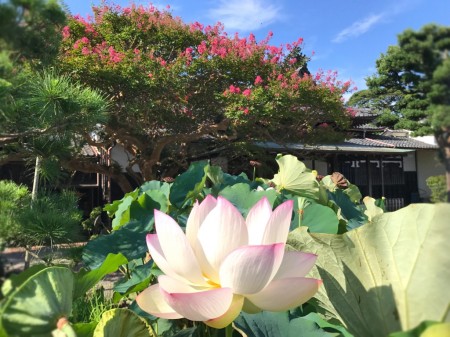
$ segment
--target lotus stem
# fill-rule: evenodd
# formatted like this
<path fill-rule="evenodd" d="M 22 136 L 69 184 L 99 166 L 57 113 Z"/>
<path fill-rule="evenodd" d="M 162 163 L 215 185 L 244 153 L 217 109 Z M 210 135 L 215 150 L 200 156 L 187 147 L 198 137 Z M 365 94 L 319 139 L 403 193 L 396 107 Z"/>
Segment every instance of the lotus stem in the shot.
<path fill-rule="evenodd" d="M 57 328 L 64 333 L 66 337 L 77 337 L 77 336 L 72 326 L 66 317 L 62 317 L 58 320 L 57 324 Z"/>
<path fill-rule="evenodd" d="M 233 329 L 232 324 L 230 324 L 226 327 L 225 328 L 225 337 L 232 337 L 233 333 Z"/>

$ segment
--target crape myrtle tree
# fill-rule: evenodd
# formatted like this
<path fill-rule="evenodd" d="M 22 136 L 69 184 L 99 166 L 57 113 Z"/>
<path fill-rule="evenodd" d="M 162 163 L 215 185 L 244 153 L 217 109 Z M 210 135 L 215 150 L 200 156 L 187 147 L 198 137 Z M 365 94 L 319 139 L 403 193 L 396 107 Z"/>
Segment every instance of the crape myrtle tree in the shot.
<path fill-rule="evenodd" d="M 83 137 L 89 144 L 105 149 L 120 143 L 127 151 L 130 159 L 126 171 L 138 183 L 158 177 L 165 166 L 183 167 L 189 159 L 193 142 L 213 140 L 218 147 L 240 141 L 267 140 L 280 142 L 290 140 L 318 141 L 324 134 L 333 141 L 348 125 L 349 115 L 342 103 L 342 94 L 348 90 L 350 82 L 341 83 L 334 72 L 320 72 L 312 76 L 307 70 L 307 58 L 301 51 L 302 40 L 280 47 L 271 46 L 269 42 L 271 34 L 264 40 L 257 42 L 254 35 L 242 37 L 225 33 L 221 24 L 206 27 L 199 23 L 186 24 L 166 10 L 160 11 L 154 7 L 133 6 L 125 8 L 107 5 L 93 8 L 94 16 L 86 19 L 79 16 L 70 17 L 67 26 L 62 29 L 63 41 L 59 56 L 59 69 L 77 80 L 101 91 L 110 97 L 112 102 L 108 121 L 96 127 L 95 132 L 84 132 Z M 104 173 L 104 164 L 90 162 L 80 156 L 71 158 L 72 169 Z"/>
<path fill-rule="evenodd" d="M 398 36 L 398 45 L 388 47 L 387 53 L 381 55 L 376 64 L 377 73 L 366 79 L 368 89 L 357 92 L 350 98 L 349 105 L 369 108 L 380 113 L 378 124 L 398 129 L 405 129 L 413 131 L 415 135 L 435 134 L 447 171 L 449 196 L 450 198 L 450 115 L 449 104 L 450 84 L 449 79 L 450 27 L 433 24 L 423 26 L 419 31 L 407 29 Z"/>

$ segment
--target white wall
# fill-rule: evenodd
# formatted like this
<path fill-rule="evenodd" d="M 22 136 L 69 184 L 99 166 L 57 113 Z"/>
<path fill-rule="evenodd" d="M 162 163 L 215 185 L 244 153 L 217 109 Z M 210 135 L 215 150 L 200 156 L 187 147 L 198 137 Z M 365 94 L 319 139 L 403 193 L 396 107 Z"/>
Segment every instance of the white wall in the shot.
<path fill-rule="evenodd" d="M 415 172 L 417 171 L 416 164 L 416 157 L 415 152 L 408 152 L 403 158 L 404 171 L 407 172 Z"/>
<path fill-rule="evenodd" d="M 417 158 L 417 164 L 418 186 L 421 199 L 422 198 L 429 198 L 431 194 L 430 190 L 426 184 L 426 179 L 431 176 L 437 175 L 441 175 L 445 174 L 445 168 L 443 164 L 439 160 L 437 156 L 437 150 L 417 150 L 416 154 Z"/>
<path fill-rule="evenodd" d="M 331 174 L 331 172 L 328 172 L 328 165 L 326 161 L 315 160 L 315 168 L 317 171 L 319 175 L 321 175 L 325 176 L 329 174 Z"/>
<path fill-rule="evenodd" d="M 118 165 L 120 165 L 122 172 L 126 172 L 126 165 L 127 167 L 129 161 L 133 159 L 132 155 L 126 151 L 122 145 L 117 144 L 112 148 L 110 152 L 111 160 L 115 161 Z M 134 172 L 140 172 L 138 165 L 135 165 L 132 167 Z"/>

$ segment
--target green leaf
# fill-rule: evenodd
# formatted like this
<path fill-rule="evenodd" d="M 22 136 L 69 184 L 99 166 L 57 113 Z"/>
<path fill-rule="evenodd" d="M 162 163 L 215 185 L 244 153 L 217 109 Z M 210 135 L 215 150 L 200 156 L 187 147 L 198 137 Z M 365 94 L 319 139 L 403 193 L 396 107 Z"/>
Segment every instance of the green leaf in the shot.
<path fill-rule="evenodd" d="M 348 187 L 344 190 L 343 190 L 344 192 L 350 199 L 353 203 L 358 203 L 361 201 L 362 197 L 362 196 L 359 189 L 356 185 L 349 183 L 348 182 Z"/>
<path fill-rule="evenodd" d="M 411 329 L 426 320 L 441 321 L 450 321 L 449 305 L 450 301 L 450 293 L 446 291 L 450 277 L 450 256 L 447 249 L 449 228 L 450 204 L 414 204 L 395 212 L 379 215 L 374 221 L 342 235 L 310 234 L 304 229 L 300 228 L 290 233 L 288 244 L 298 250 L 319 254 L 316 266 L 312 271 L 311 276 L 323 279 L 323 284 L 316 296 L 321 308 L 330 316 L 340 320 L 354 336 L 387 336 L 392 332 Z"/>
<path fill-rule="evenodd" d="M 279 166 L 279 173 L 276 173 L 272 181 L 276 186 L 278 191 L 285 190 L 291 192 L 296 195 L 310 198 L 315 200 L 319 200 L 319 185 L 314 174 L 307 169 L 305 165 L 294 156 L 290 155 L 283 155 L 285 156 L 278 155 L 276 160 Z"/>
<path fill-rule="evenodd" d="M 130 289 L 136 287 L 134 286 L 140 285 L 144 289 L 149 285 L 150 281 L 150 277 L 152 274 L 152 267 L 151 263 L 141 265 L 134 268 L 131 278 L 122 280 L 116 283 L 113 290 L 122 294 L 126 294 Z"/>
<path fill-rule="evenodd" d="M 130 221 L 130 211 L 129 211 L 131 203 L 134 201 L 135 197 L 130 195 L 128 195 L 122 199 L 120 205 L 119 203 L 117 209 L 114 213 L 114 218 L 112 222 L 112 227 L 113 229 L 117 229 Z"/>
<path fill-rule="evenodd" d="M 173 335 L 173 337 L 190 337 L 199 336 L 198 329 L 198 327 L 193 327 L 189 328 L 185 328 Z"/>
<path fill-rule="evenodd" d="M 107 275 L 116 271 L 117 271 L 120 266 L 127 263 L 129 261 L 120 253 L 116 254 L 108 254 L 103 262 L 99 268 L 89 271 L 85 269 L 81 269 L 75 276 L 75 283 L 74 298 L 76 298 L 85 295 L 87 291 L 97 284 L 101 280 Z"/>
<path fill-rule="evenodd" d="M 59 318 L 64 316 L 69 317 L 72 307 L 72 298 L 73 294 L 74 280 L 72 271 L 64 267 L 48 267 L 33 275 L 24 283 L 15 290 L 6 301 L 1 317 L 1 322 L 3 327 L 9 336 L 49 337 L 54 329 Z"/>
<path fill-rule="evenodd" d="M 341 214 L 348 222 L 352 224 L 351 226 L 347 226 L 349 230 L 361 226 L 367 222 L 366 218 L 359 207 L 354 203 L 350 199 L 342 190 L 337 189 L 333 192 L 329 192 L 329 196 L 330 200 L 329 202 L 334 202 L 341 210 Z"/>
<path fill-rule="evenodd" d="M 126 198 L 126 200 L 134 200 L 137 196 L 139 192 L 138 189 L 135 190 L 126 194 L 125 195 L 122 199 L 113 201 L 113 203 L 105 205 L 104 208 L 105 212 L 106 210 L 107 212 L 110 217 L 114 216 L 115 214 L 118 210 L 120 206 Z"/>
<path fill-rule="evenodd" d="M 229 201 L 236 207 L 237 207 L 243 216 L 246 217 L 251 207 L 257 203 L 261 199 L 265 196 L 273 206 L 278 194 L 274 189 L 263 191 L 257 191 L 251 189 L 250 185 L 243 183 L 238 183 L 232 186 L 226 187 L 218 194 L 225 198 Z"/>
<path fill-rule="evenodd" d="M 325 320 L 316 313 L 312 312 L 302 317 L 304 318 L 315 322 L 320 328 L 325 329 L 327 330 L 325 331 L 337 332 L 338 336 L 345 337 L 355 337 L 351 334 L 342 326 L 330 323 Z"/>
<path fill-rule="evenodd" d="M 319 233 L 323 233 L 336 234 L 338 231 L 339 220 L 335 212 L 331 208 L 315 203 L 307 205 L 303 210 L 299 209 L 300 214 L 299 219 L 301 219 L 301 226 L 305 226 L 308 227 L 310 232 Z"/>
<path fill-rule="evenodd" d="M 146 236 L 152 228 L 150 224 L 144 226 L 138 221 L 134 220 L 118 230 L 106 235 L 102 235 L 88 242 L 86 246 L 84 247 L 82 256 L 84 264 L 91 270 L 99 268 L 109 253 L 114 253 L 116 254 L 121 253 L 126 257 L 128 261 L 144 257 L 147 251 Z"/>
<path fill-rule="evenodd" d="M 364 212 L 368 219 L 368 221 L 372 221 L 375 217 L 384 213 L 383 209 L 377 206 L 376 203 L 376 199 L 366 196 L 363 200 L 366 209 Z"/>
<path fill-rule="evenodd" d="M 112 336 L 117 337 L 157 337 L 152 328 L 145 321 L 132 311 L 127 309 L 112 309 L 103 313 L 101 318 L 95 329 L 93 337 L 108 337 Z"/>
<path fill-rule="evenodd" d="M 2 294 L 5 298 L 6 297 L 19 286 L 25 282 L 28 278 L 47 267 L 45 264 L 36 264 L 25 270 L 19 274 L 14 274 L 4 281 L 4 282 L 1 289 L 2 290 Z"/>
<path fill-rule="evenodd" d="M 249 314 L 242 312 L 234 322 L 233 324 L 235 328 L 243 337 L 277 337 L 281 336 L 286 337 L 331 337 L 332 335 L 319 328 L 317 324 L 311 320 L 302 317 L 298 317 L 293 319 L 290 318 L 288 312 L 266 312 L 262 312 L 257 314 Z"/>
<path fill-rule="evenodd" d="M 77 323 L 73 324 L 73 329 L 78 337 L 93 337 L 93 335 L 97 322 L 92 322 L 88 323 Z"/>
<path fill-rule="evenodd" d="M 144 184 L 139 187 L 139 194 L 145 193 L 152 190 L 157 190 L 163 193 L 166 196 L 167 200 L 170 194 L 171 184 L 154 180 L 153 181 L 149 181 L 144 183 Z"/>
<path fill-rule="evenodd" d="M 421 337 L 423 336 L 423 332 L 427 330 L 430 327 L 434 325 L 439 324 L 438 322 L 430 321 L 424 321 L 412 330 L 400 332 L 391 333 L 388 337 Z M 442 335 L 437 335 L 436 337 L 440 336 L 444 336 Z"/>
<path fill-rule="evenodd" d="M 199 161 L 191 164 L 187 171 L 177 177 L 173 183 L 169 199 L 171 204 L 181 209 L 189 201 L 194 201 L 198 196 L 202 190 L 205 185 L 206 180 L 207 176 L 206 172 L 207 172 L 209 165 L 207 161 Z"/>
<path fill-rule="evenodd" d="M 131 203 L 129 211 L 129 216 L 130 220 L 136 220 L 140 221 L 143 225 L 148 227 L 153 226 L 154 209 L 157 209 L 163 212 L 167 212 L 169 202 L 166 196 L 162 191 L 156 190 L 147 190 L 144 194 L 140 195 L 137 199 Z"/>
<path fill-rule="evenodd" d="M 220 185 L 223 183 L 224 179 L 224 172 L 223 172 L 221 167 L 219 166 L 210 166 L 207 173 L 208 178 L 209 178 L 213 185 Z"/>
<path fill-rule="evenodd" d="M 446 337 L 450 336 L 450 323 L 446 322 L 448 323 L 443 323 L 437 324 L 427 327 L 427 329 L 422 333 L 420 337 Z"/>

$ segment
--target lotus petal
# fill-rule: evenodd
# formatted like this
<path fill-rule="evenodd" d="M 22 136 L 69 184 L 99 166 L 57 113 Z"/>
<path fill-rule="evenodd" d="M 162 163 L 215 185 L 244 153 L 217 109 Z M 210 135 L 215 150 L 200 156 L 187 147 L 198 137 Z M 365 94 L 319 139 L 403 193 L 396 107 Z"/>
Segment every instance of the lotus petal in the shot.
<path fill-rule="evenodd" d="M 229 308 L 226 313 L 219 317 L 205 322 L 204 323 L 209 326 L 218 329 L 224 328 L 233 322 L 235 318 L 239 315 L 242 309 L 244 301 L 244 297 L 239 295 L 234 295 L 232 302 Z"/>
<path fill-rule="evenodd" d="M 184 278 L 196 284 L 204 284 L 205 281 L 195 255 L 184 233 L 177 223 L 169 216 L 162 212 L 155 210 L 155 225 L 159 243 L 164 254 L 166 261 L 173 271 Z"/>
<path fill-rule="evenodd" d="M 284 311 L 298 306 L 309 300 L 318 290 L 318 288 L 323 281 L 311 278 L 285 278 L 273 281 L 265 288 L 261 291 L 255 294 L 246 297 L 256 306 L 263 310 L 274 311 Z"/>
<path fill-rule="evenodd" d="M 145 311 L 155 316 L 168 319 L 176 319 L 184 317 L 172 309 L 167 303 L 164 298 L 161 292 L 158 283 L 149 287 L 143 291 L 136 297 L 136 301 L 140 308 Z"/>
<path fill-rule="evenodd" d="M 158 267 L 162 270 L 164 274 L 183 281 L 188 282 L 185 278 L 177 274 L 169 264 L 167 261 L 163 251 L 162 250 L 157 234 L 148 234 L 146 237 L 147 244 L 151 257 Z"/>
<path fill-rule="evenodd" d="M 285 243 L 287 239 L 289 232 L 292 214 L 293 206 L 293 200 L 288 200 L 282 204 L 277 207 L 273 212 L 269 219 L 265 229 L 265 232 L 263 237 L 262 244 Z"/>
<path fill-rule="evenodd" d="M 317 255 L 311 253 L 307 253 L 294 251 L 286 251 L 284 254 L 283 260 L 279 269 L 277 273 L 274 278 L 274 280 L 283 278 L 302 277 L 306 276 L 310 271 L 314 265 L 317 259 Z"/>
<path fill-rule="evenodd" d="M 186 230 L 186 236 L 193 250 L 201 269 L 203 274 L 207 277 L 211 279 L 215 279 L 218 281 L 217 273 L 207 260 L 205 254 L 198 238 L 198 231 L 200 227 L 204 220 L 211 210 L 215 208 L 217 204 L 217 200 L 211 195 L 208 195 L 199 205 L 198 201 L 195 203 L 187 221 Z"/>
<path fill-rule="evenodd" d="M 246 221 L 248 231 L 249 235 L 249 245 L 258 245 L 262 244 L 263 239 L 267 223 L 272 213 L 272 208 L 267 198 L 264 197 L 254 205 L 250 210 L 247 216 Z"/>
<path fill-rule="evenodd" d="M 188 240 L 192 246 L 196 245 L 198 240 L 197 237 L 198 231 L 202 223 L 211 210 L 215 208 L 217 204 L 217 200 L 211 195 L 209 195 L 199 204 L 197 200 L 191 211 L 187 221 L 186 228 L 186 236 Z"/>
<path fill-rule="evenodd" d="M 239 294 L 253 294 L 262 290 L 272 279 L 278 270 L 282 262 L 285 244 L 280 243 L 271 245 L 248 246 L 240 247 L 228 255 L 224 261 L 220 269 L 220 278 L 222 286 L 232 288 L 234 293 Z"/>
<path fill-rule="evenodd" d="M 198 233 L 198 237 L 206 257 L 209 263 L 216 271 L 216 275 L 211 275 L 214 281 L 218 282 L 218 271 L 223 260 L 228 254 L 237 248 L 248 244 L 248 234 L 246 225 L 242 216 L 236 208 L 228 201 L 222 197 L 218 197 L 217 202 L 217 206 L 207 215 L 200 228 Z"/>
<path fill-rule="evenodd" d="M 178 313 L 189 320 L 198 321 L 205 321 L 220 317 L 225 314 L 232 304 L 233 296 L 233 291 L 229 288 L 223 288 L 195 289 L 165 275 L 161 275 L 158 279 L 162 295 L 168 304 Z"/>

